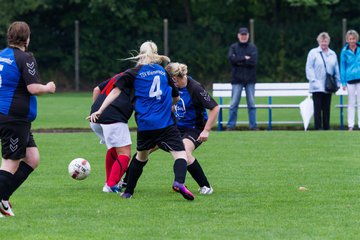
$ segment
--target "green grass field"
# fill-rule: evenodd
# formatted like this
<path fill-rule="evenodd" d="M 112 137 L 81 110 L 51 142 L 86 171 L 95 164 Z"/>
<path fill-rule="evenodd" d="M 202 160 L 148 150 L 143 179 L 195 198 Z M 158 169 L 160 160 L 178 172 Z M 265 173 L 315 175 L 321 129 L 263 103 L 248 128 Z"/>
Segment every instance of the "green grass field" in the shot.
<path fill-rule="evenodd" d="M 198 149 L 195 154 L 202 165 L 214 190 L 214 195 L 202 196 L 196 193 L 198 187 L 189 174 L 186 183 L 190 190 L 195 193 L 196 199 L 191 202 L 184 199 L 177 193 L 172 192 L 173 173 L 172 169 L 173 161 L 168 153 L 158 151 L 151 155 L 149 163 L 145 168 L 132 199 L 121 199 L 117 194 L 104 194 L 101 190 L 105 180 L 104 157 L 106 151 L 93 133 L 34 133 L 41 155 L 41 165 L 11 198 L 15 214 L 14 218 L 1 218 L 0 239 L 178 239 L 356 239 L 360 234 L 359 226 L 360 194 L 359 189 L 360 175 L 358 141 L 360 132 L 336 131 L 245 131 L 223 132 L 212 131 L 210 140 Z M 88 122 L 84 119 L 88 114 L 91 103 L 90 93 L 71 93 L 39 97 L 39 116 L 33 125 L 33 129 L 70 128 L 88 128 Z M 90 161 L 92 169 L 91 176 L 83 181 L 75 181 L 67 174 L 67 164 L 76 157 L 84 157 Z M 299 187 L 305 187 L 308 191 L 298 191 Z M 135 150 L 135 132 L 132 136 Z M 129 125 L 136 126 L 132 119 Z M 332 121 L 336 121 L 333 113 Z"/>
<path fill-rule="evenodd" d="M 90 133 L 36 134 L 36 138 L 42 157 L 42 163 L 29 179 L 11 198 L 16 217 L 1 219 L 0 239 L 355 239 L 360 235 L 359 224 L 359 191 L 360 171 L 358 143 L 358 132 L 333 131 L 321 132 L 281 131 L 260 131 L 256 132 L 242 131 L 240 132 L 212 132 L 210 141 L 197 150 L 196 155 L 203 166 L 214 189 L 214 194 L 209 196 L 196 195 L 196 199 L 192 202 L 187 201 L 170 189 L 173 180 L 172 161 L 169 154 L 162 152 L 154 153 L 144 171 L 132 199 L 121 199 L 117 194 L 107 194 L 100 192 L 104 182 L 104 160 L 105 148 L 99 144 L 94 134 Z M 88 179 L 81 181 L 72 180 L 67 172 L 67 165 L 74 157 L 85 157 L 91 162 L 92 172 Z M 188 175 L 187 182 L 189 189 L 196 192 L 196 184 Z M 298 191 L 299 186 L 307 187 L 308 191 Z"/>

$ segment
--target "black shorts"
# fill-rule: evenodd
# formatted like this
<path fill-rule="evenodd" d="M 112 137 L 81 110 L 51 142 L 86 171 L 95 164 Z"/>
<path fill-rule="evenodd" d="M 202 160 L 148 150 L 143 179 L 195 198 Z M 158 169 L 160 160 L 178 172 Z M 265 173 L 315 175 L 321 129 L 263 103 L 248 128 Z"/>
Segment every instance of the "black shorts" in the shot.
<path fill-rule="evenodd" d="M 30 130 L 31 126 L 31 122 L 21 121 L 0 121 L 0 136 L 2 148 L 2 156 L 4 159 L 19 160 L 26 156 L 26 148 L 31 147 L 37 147 L 32 134 Z"/>
<path fill-rule="evenodd" d="M 195 149 L 201 145 L 201 142 L 197 140 L 199 136 L 202 131 L 202 130 L 197 129 L 185 128 L 179 128 L 179 130 L 183 139 L 189 139 L 194 144 L 195 148 Z"/>
<path fill-rule="evenodd" d="M 149 150 L 153 148 L 157 145 L 161 149 L 168 152 L 171 151 L 186 151 L 179 131 L 175 125 L 174 125 L 158 130 L 142 131 L 137 133 L 137 150 L 140 151 Z"/>

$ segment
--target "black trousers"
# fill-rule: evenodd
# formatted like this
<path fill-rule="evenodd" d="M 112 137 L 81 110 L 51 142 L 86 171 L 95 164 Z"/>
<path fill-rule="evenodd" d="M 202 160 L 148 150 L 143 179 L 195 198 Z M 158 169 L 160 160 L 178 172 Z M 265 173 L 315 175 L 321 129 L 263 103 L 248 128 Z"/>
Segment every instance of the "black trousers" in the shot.
<path fill-rule="evenodd" d="M 329 122 L 330 120 L 330 112 L 331 98 L 332 94 L 330 93 L 318 92 L 314 92 L 312 95 L 313 100 L 314 104 L 314 116 L 315 130 L 319 130 L 323 129 L 324 130 L 329 130 L 330 126 Z"/>

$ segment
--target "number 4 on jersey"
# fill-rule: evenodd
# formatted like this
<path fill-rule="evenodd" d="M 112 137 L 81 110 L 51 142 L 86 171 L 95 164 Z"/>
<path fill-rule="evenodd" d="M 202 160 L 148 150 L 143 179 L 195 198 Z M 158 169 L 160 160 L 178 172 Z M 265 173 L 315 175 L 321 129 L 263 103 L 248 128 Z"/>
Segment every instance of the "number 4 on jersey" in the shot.
<path fill-rule="evenodd" d="M 160 100 L 161 98 L 162 92 L 160 86 L 160 75 L 159 77 L 158 75 L 154 77 L 152 84 L 149 91 L 149 97 L 156 97 L 157 100 Z"/>

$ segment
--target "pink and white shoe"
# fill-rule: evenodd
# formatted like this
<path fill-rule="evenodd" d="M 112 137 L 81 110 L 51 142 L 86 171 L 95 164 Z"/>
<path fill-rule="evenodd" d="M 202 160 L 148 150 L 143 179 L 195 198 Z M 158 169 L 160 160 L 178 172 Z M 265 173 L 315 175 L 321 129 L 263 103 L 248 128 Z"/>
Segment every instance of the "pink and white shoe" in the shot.
<path fill-rule="evenodd" d="M 9 201 L 5 200 L 1 200 L 0 205 L 0 211 L 3 215 L 8 216 L 15 216 L 15 215 L 12 210 L 12 207 Z"/>

